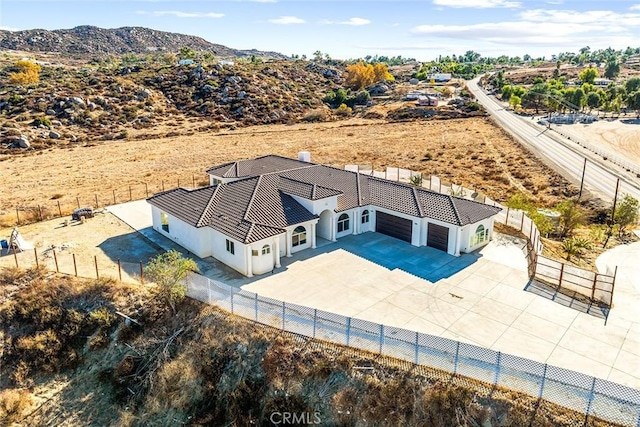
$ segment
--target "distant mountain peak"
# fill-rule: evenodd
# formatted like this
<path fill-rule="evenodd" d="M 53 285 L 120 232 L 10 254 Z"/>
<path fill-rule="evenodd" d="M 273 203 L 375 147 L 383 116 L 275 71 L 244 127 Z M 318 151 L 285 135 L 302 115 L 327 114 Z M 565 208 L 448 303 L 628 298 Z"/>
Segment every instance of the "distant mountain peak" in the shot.
<path fill-rule="evenodd" d="M 281 59 L 287 58 L 287 56 L 276 52 L 265 52 L 254 50 L 240 50 L 209 42 L 200 37 L 151 29 L 143 27 L 123 27 L 112 29 L 107 29 L 89 25 L 83 25 L 68 29 L 50 30 L 38 29 L 15 31 L 0 30 L 0 49 L 36 52 L 58 53 L 78 57 L 92 57 L 110 55 L 119 55 L 132 52 L 140 54 L 157 51 L 177 53 L 181 47 L 187 46 L 197 51 L 206 51 L 223 58 L 240 57 L 253 55 Z"/>

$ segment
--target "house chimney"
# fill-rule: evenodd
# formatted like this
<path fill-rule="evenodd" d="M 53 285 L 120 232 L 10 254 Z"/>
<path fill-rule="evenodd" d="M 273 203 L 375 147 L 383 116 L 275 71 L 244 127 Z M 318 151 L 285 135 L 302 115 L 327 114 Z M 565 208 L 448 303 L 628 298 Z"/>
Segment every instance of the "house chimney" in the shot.
<path fill-rule="evenodd" d="M 310 152 L 306 151 L 302 151 L 298 153 L 298 160 L 304 162 L 310 162 Z"/>

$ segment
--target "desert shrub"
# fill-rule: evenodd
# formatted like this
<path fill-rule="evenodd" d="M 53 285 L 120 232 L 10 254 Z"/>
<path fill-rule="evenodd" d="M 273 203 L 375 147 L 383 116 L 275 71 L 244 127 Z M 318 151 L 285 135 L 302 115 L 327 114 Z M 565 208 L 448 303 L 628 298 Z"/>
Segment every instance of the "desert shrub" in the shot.
<path fill-rule="evenodd" d="M 327 115 L 324 111 L 320 110 L 314 110 L 316 111 L 312 111 L 306 115 L 302 118 L 302 121 L 310 123 L 319 122 L 323 122 L 327 120 Z"/>
<path fill-rule="evenodd" d="M 351 115 L 353 111 L 352 108 L 343 103 L 336 109 L 336 114 L 340 116 L 347 116 Z"/>
<path fill-rule="evenodd" d="M 0 392 L 0 420 L 1 420 L 8 425 L 20 421 L 26 409 L 32 404 L 32 400 L 30 392 L 28 390 L 6 389 Z"/>

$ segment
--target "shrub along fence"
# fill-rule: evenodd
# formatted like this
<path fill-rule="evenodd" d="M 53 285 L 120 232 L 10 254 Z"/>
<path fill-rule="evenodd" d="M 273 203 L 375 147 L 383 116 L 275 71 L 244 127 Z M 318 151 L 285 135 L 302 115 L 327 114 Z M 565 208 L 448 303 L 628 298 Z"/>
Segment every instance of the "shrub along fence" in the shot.
<path fill-rule="evenodd" d="M 0 226 L 17 226 L 70 215 L 76 209 L 84 207 L 91 207 L 98 210 L 107 206 L 146 198 L 156 193 L 178 187 L 197 188 L 209 184 L 208 178 L 194 174 L 171 180 L 162 180 L 150 183 L 146 182 L 122 186 L 108 191 L 95 192 L 92 196 L 76 196 L 64 194 L 56 194 L 49 200 L 37 202 L 25 202 L 11 208 L 5 209 L 5 213 L 0 216 Z"/>
<path fill-rule="evenodd" d="M 558 289 L 564 289 L 581 295 L 593 302 L 611 307 L 615 282 L 616 270 L 603 274 L 578 268 L 558 261 L 552 260 L 541 255 L 543 248 L 540 237 L 540 233 L 534 222 L 523 211 L 512 209 L 488 198 L 474 190 L 451 183 L 445 183 L 438 177 L 434 175 L 424 175 L 419 172 L 399 168 L 387 167 L 385 171 L 375 171 L 373 167 L 368 165 L 345 165 L 346 170 L 401 182 L 414 184 L 438 193 L 456 196 L 502 208 L 501 212 L 496 217 L 496 221 L 520 231 L 527 239 L 527 245 L 522 249 L 527 259 L 529 278 Z"/>
<path fill-rule="evenodd" d="M 238 289 L 197 274 L 193 274 L 187 279 L 188 296 L 216 306 L 253 321 L 303 336 L 326 341 L 389 356 L 416 364 L 431 367 L 451 374 L 469 377 L 491 385 L 503 387 L 533 396 L 585 414 L 585 426 L 596 418 L 630 427 L 640 426 L 640 390 L 528 359 L 440 337 L 344 316 L 265 297 Z"/>

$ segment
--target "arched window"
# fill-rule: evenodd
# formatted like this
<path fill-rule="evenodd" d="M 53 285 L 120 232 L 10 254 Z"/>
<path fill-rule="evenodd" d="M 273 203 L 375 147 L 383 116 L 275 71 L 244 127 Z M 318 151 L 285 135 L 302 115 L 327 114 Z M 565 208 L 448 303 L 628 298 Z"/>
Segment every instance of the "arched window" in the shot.
<path fill-rule="evenodd" d="M 167 214 L 163 212 L 160 213 L 161 223 L 161 227 L 165 232 L 169 233 L 169 218 Z"/>
<path fill-rule="evenodd" d="M 481 223 L 476 229 L 475 233 L 472 237 L 472 241 L 471 246 L 475 246 L 484 242 L 488 239 L 488 232 L 489 230 L 485 228 Z"/>
<path fill-rule="evenodd" d="M 345 213 L 339 216 L 337 226 L 338 224 L 338 233 L 349 230 L 349 219 L 350 221 L 349 215 Z"/>
<path fill-rule="evenodd" d="M 361 220 L 362 224 L 368 223 L 369 221 L 369 212 L 368 210 L 364 210 L 362 213 Z"/>
<path fill-rule="evenodd" d="M 264 245 L 261 251 L 263 256 L 264 255 L 270 254 L 271 250 L 271 249 L 270 245 Z"/>
<path fill-rule="evenodd" d="M 306 230 L 304 226 L 299 226 L 294 229 L 292 236 L 292 246 L 295 247 L 297 246 L 306 244 L 307 240 Z"/>

